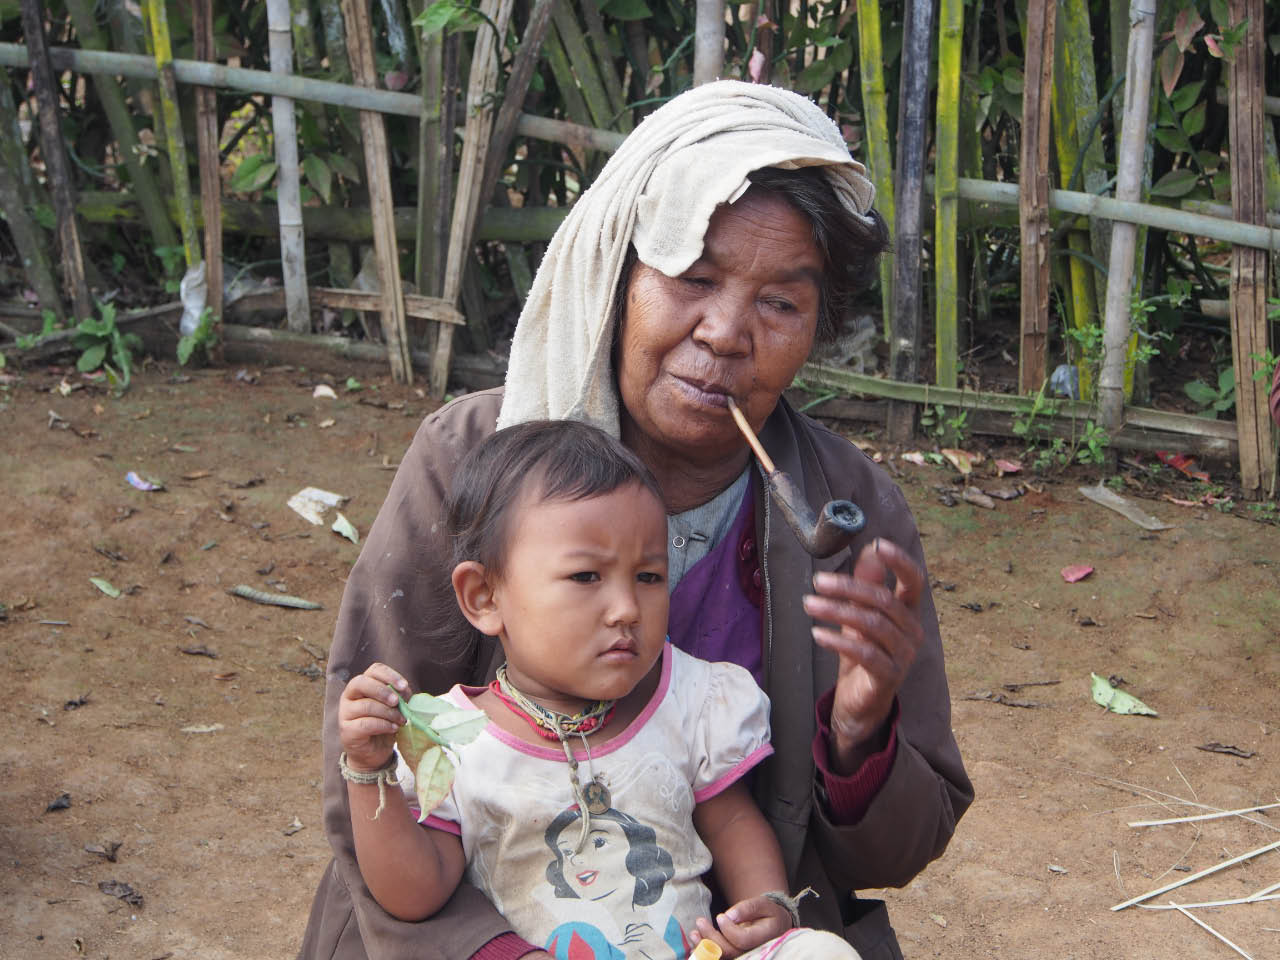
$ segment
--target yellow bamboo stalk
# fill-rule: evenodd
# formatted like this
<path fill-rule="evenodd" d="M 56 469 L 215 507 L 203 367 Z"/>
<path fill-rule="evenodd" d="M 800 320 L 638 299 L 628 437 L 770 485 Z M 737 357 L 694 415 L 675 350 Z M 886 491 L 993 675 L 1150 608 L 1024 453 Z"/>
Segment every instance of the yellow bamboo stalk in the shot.
<path fill-rule="evenodd" d="M 880 14 L 878 0 L 857 0 L 859 67 L 865 123 L 866 160 L 871 178 L 876 188 L 876 207 L 884 218 L 892 235 L 895 223 L 895 210 L 892 155 L 890 147 Z M 884 320 L 884 335 L 890 337 L 892 318 L 893 275 L 892 255 L 886 252 L 879 260 L 879 273 Z"/>
<path fill-rule="evenodd" d="M 959 97 L 963 35 L 963 0 L 941 0 L 939 19 L 938 80 L 935 167 L 935 356 L 937 385 L 956 388 L 958 371 L 957 324 L 959 299 L 957 226 L 957 201 L 959 146 Z"/>
<path fill-rule="evenodd" d="M 188 165 L 185 141 L 178 103 L 171 42 L 164 0 L 143 0 L 150 40 L 159 78 L 160 116 L 163 123 L 172 172 L 175 195 L 178 202 L 179 222 L 187 267 L 193 267 L 201 261 L 202 257 L 188 175 Z"/>

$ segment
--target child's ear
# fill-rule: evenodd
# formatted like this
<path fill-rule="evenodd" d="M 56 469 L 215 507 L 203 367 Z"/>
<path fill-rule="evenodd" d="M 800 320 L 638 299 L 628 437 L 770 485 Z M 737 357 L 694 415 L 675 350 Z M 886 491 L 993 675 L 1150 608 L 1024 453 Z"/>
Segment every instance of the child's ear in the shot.
<path fill-rule="evenodd" d="M 459 607 L 469 622 L 485 636 L 500 636 L 503 628 L 502 617 L 496 602 L 496 596 L 484 565 L 474 561 L 464 561 L 456 566 L 452 573 L 452 582 Z"/>

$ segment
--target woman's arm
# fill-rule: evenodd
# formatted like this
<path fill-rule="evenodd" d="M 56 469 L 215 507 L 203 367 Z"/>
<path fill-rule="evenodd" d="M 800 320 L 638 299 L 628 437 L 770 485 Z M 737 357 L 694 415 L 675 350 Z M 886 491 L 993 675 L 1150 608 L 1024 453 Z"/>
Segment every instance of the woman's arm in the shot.
<path fill-rule="evenodd" d="M 693 814 L 694 825 L 713 857 L 713 871 L 720 889 L 731 906 L 712 923 L 709 918 L 698 918 L 698 933 L 718 942 L 726 956 L 732 957 L 769 941 L 785 932 L 792 925 L 789 913 L 777 903 L 760 896 L 766 893 L 786 893 L 786 874 L 776 836 L 755 804 L 743 781 L 739 780 L 717 795 L 697 804 Z"/>

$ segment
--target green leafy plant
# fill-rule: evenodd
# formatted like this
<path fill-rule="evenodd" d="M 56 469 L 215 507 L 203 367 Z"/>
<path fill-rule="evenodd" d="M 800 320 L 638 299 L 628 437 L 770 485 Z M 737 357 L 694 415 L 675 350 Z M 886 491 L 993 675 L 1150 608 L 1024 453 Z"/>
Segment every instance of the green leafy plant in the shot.
<path fill-rule="evenodd" d="M 164 286 L 167 293 L 177 293 L 180 288 L 180 280 L 185 264 L 185 251 L 181 245 L 164 245 L 155 247 L 153 252 L 161 261 L 165 274 Z"/>
<path fill-rule="evenodd" d="M 73 345 L 82 351 L 76 365 L 81 372 L 89 372 L 102 367 L 112 385 L 123 391 L 129 387 L 133 362 L 133 352 L 142 349 L 142 340 L 135 334 L 121 330 L 116 323 L 116 309 L 113 303 L 98 303 L 99 319 L 86 318 L 77 325 Z"/>
<path fill-rule="evenodd" d="M 1199 379 L 1183 384 L 1184 393 L 1200 408 L 1201 415 L 1216 417 L 1221 413 L 1233 408 L 1235 404 L 1236 382 L 1233 368 L 1228 365 L 1219 370 L 1216 388 Z"/>
<path fill-rule="evenodd" d="M 426 36 L 440 31 L 449 32 L 476 30 L 487 21 L 491 22 L 478 8 L 458 0 L 437 0 L 425 8 L 413 21 Z"/>
<path fill-rule="evenodd" d="M 15 341 L 15 345 L 22 350 L 28 350 L 33 348 L 45 337 L 63 327 L 52 310 L 46 309 L 42 311 L 42 328 L 40 334 L 23 334 L 18 336 Z"/>
<path fill-rule="evenodd" d="M 1077 462 L 1086 465 L 1101 465 L 1105 459 L 1105 452 L 1110 442 L 1109 436 L 1103 428 L 1096 424 L 1092 419 L 1085 423 L 1084 431 L 1078 439 L 1075 449 L 1075 458 Z"/>
<path fill-rule="evenodd" d="M 920 420 L 922 430 L 939 443 L 950 446 L 962 445 L 968 437 L 968 410 L 958 409 L 950 413 L 944 404 L 926 404 L 923 409 Z"/>
<path fill-rule="evenodd" d="M 189 361 L 196 350 L 200 349 L 207 355 L 208 351 L 217 341 L 214 325 L 212 307 L 205 307 L 201 314 L 196 328 L 192 334 L 181 336 L 177 346 L 177 357 L 180 364 L 185 366 Z"/>

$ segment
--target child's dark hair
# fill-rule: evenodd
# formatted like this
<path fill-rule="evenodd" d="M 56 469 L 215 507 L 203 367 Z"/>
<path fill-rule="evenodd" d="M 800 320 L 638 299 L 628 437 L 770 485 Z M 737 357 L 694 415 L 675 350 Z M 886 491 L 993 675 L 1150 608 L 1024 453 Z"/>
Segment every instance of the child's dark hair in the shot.
<path fill-rule="evenodd" d="M 464 561 L 479 561 L 490 575 L 501 576 L 507 551 L 507 532 L 513 506 L 528 492 L 542 500 L 576 501 L 606 494 L 633 483 L 647 489 L 662 503 L 662 494 L 653 475 L 634 453 L 600 429 L 581 421 L 530 421 L 498 431 L 468 452 L 456 469 L 444 507 L 446 531 L 452 546 L 451 568 Z M 469 650 L 478 634 L 453 603 L 447 629 Z"/>

